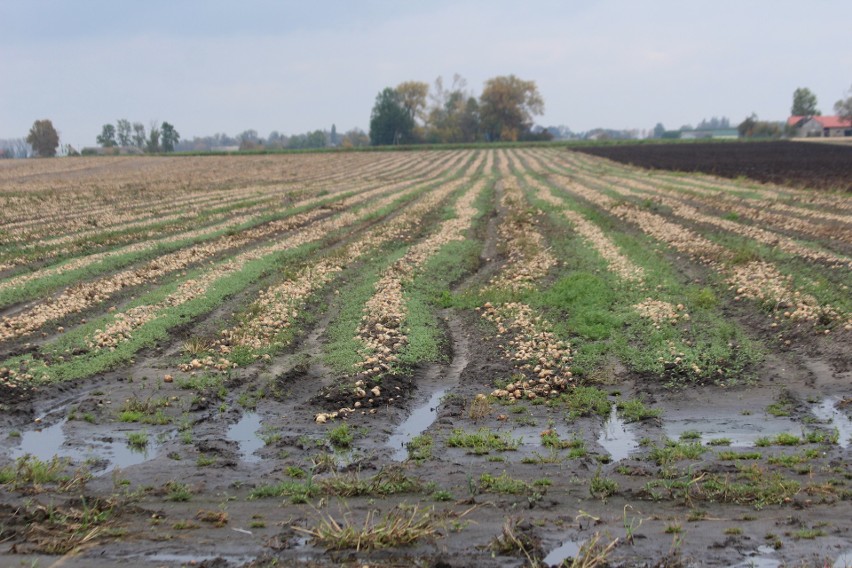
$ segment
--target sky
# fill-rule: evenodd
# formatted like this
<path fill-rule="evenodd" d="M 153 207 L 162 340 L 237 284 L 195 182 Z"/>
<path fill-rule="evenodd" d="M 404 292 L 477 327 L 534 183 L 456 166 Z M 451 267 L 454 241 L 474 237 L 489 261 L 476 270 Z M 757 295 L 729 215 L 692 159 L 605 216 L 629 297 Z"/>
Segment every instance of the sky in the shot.
<path fill-rule="evenodd" d="M 848 0 L 300 0 L 24 0 L 0 0 L 0 139 L 25 137 L 35 119 L 51 119 L 62 140 L 78 148 L 93 145 L 103 125 L 124 118 L 145 124 L 171 122 L 184 139 L 222 132 L 233 135 L 252 128 L 264 136 L 274 130 L 291 135 L 336 126 L 338 133 L 356 127 L 368 130 L 370 112 L 379 91 L 409 79 L 431 83 L 441 75 L 448 84 L 456 72 L 466 79 L 472 93 L 478 96 L 486 79 L 508 74 L 535 81 L 545 102 L 545 114 L 535 119 L 540 126 L 565 125 L 577 132 L 596 128 L 651 129 L 660 121 L 670 130 L 716 116 L 728 116 L 735 125 L 754 111 L 761 119 L 784 120 L 789 113 L 794 89 L 805 86 L 816 94 L 822 113 L 832 114 L 833 104 L 852 88 L 852 3 Z"/>

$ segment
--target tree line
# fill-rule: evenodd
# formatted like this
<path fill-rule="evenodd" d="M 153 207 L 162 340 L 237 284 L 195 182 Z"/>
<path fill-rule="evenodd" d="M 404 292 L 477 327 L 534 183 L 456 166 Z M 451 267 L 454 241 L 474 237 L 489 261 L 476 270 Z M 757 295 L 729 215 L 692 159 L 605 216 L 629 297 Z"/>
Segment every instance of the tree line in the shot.
<path fill-rule="evenodd" d="M 164 121 L 158 126 L 156 121 L 152 121 L 147 134 L 144 124 L 140 122 L 131 122 L 126 119 L 118 119 L 115 125 L 109 123 L 103 125 L 101 132 L 96 138 L 97 143 L 104 148 L 136 148 L 147 153 L 174 152 L 181 136 L 170 123 Z"/>
<path fill-rule="evenodd" d="M 186 151 L 288 149 L 382 145 L 479 142 L 616 137 L 627 135 L 627 131 L 608 131 L 600 128 L 580 136 L 564 126 L 544 128 L 534 126 L 533 118 L 544 113 L 544 101 L 534 81 L 523 80 L 513 75 L 495 77 L 486 81 L 479 97 L 468 89 L 466 80 L 456 73 L 448 87 L 440 76 L 431 85 L 418 81 L 407 81 L 379 92 L 371 112 L 369 135 L 356 127 L 340 135 L 333 124 L 330 131 L 320 130 L 288 136 L 273 130 L 265 140 L 254 130 L 247 130 L 235 137 L 221 134 L 181 141 L 180 135 L 171 123 L 152 121 L 148 130 L 143 123 L 120 119 L 114 124 L 105 124 L 95 141 L 104 148 L 134 148 L 147 153 Z M 59 147 L 59 134 L 49 118 L 34 121 L 26 138 L 0 140 L 0 158 L 54 157 Z M 736 126 L 741 137 L 778 137 L 790 133 L 783 122 L 762 121 L 753 113 Z M 821 114 L 815 94 L 806 88 L 797 88 L 793 94 L 792 116 L 817 116 Z M 835 104 L 834 111 L 841 118 L 852 122 L 852 86 Z M 700 122 L 697 130 L 731 128 L 728 118 L 714 118 Z M 680 131 L 668 131 L 659 122 L 650 135 L 654 138 L 679 137 Z M 71 146 L 63 146 L 63 153 L 78 154 Z M 684 125 L 681 131 L 693 128 Z"/>
<path fill-rule="evenodd" d="M 513 75 L 494 77 L 486 81 L 482 92 L 478 97 L 467 89 L 467 81 L 456 73 L 449 86 L 445 86 L 443 79 L 439 76 L 430 87 L 426 82 L 406 81 L 394 87 L 385 87 L 377 96 L 371 112 L 369 136 L 371 145 L 388 145 L 434 143 L 456 143 L 489 141 L 549 140 L 553 136 L 545 130 L 533 131 L 533 117 L 544 113 L 544 101 L 534 81 L 523 80 Z"/>

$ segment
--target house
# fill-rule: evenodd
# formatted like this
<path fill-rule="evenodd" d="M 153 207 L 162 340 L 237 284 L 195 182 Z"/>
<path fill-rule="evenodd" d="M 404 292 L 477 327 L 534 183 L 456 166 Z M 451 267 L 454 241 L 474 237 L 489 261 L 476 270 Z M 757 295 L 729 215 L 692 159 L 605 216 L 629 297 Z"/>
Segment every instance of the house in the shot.
<path fill-rule="evenodd" d="M 787 121 L 787 126 L 799 137 L 847 137 L 852 136 L 852 121 L 843 119 L 838 116 L 790 116 Z"/>

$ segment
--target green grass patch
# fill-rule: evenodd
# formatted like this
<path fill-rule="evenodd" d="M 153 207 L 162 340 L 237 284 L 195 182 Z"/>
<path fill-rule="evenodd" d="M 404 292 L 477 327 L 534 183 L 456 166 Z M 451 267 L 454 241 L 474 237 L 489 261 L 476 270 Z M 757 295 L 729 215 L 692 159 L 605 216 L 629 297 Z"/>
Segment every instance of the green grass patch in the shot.
<path fill-rule="evenodd" d="M 574 420 L 581 417 L 598 415 L 606 418 L 610 412 L 611 406 L 608 393 L 595 387 L 589 386 L 578 386 L 562 394 L 559 399 L 559 402 L 564 403 L 568 410 L 567 420 Z"/>
<path fill-rule="evenodd" d="M 708 449 L 699 442 L 679 442 L 668 440 L 661 446 L 653 446 L 649 453 L 649 459 L 656 462 L 660 466 L 668 465 L 674 462 L 689 459 L 694 460 L 700 458 Z"/>
<path fill-rule="evenodd" d="M 494 476 L 488 473 L 481 474 L 478 484 L 481 492 L 489 492 L 501 494 L 522 495 L 533 491 L 532 487 L 523 480 L 512 478 L 505 471 L 499 476 Z"/>
<path fill-rule="evenodd" d="M 663 412 L 659 409 L 654 409 L 647 406 L 640 399 L 632 399 L 628 400 L 619 400 L 616 404 L 618 412 L 626 422 L 636 422 L 659 417 Z"/>
<path fill-rule="evenodd" d="M 434 445 L 433 438 L 427 434 L 423 434 L 414 437 L 405 445 L 408 452 L 409 459 L 415 461 L 420 462 L 431 459 Z"/>
<path fill-rule="evenodd" d="M 463 448 L 467 449 L 471 453 L 478 455 L 488 454 L 492 451 L 508 451 L 517 450 L 520 444 L 520 439 L 513 438 L 507 433 L 500 434 L 481 427 L 478 431 L 472 433 L 466 432 L 461 429 L 454 429 L 447 441 L 447 447 Z"/>

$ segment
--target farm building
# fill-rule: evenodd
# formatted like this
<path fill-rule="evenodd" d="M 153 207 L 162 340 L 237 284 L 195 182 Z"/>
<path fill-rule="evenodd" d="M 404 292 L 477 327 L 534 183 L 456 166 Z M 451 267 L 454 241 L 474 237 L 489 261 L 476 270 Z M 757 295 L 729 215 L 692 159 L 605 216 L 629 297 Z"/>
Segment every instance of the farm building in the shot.
<path fill-rule="evenodd" d="M 852 121 L 845 120 L 837 116 L 790 116 L 787 121 L 787 126 L 795 130 L 795 135 L 799 137 L 837 137 L 852 136 Z"/>

